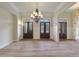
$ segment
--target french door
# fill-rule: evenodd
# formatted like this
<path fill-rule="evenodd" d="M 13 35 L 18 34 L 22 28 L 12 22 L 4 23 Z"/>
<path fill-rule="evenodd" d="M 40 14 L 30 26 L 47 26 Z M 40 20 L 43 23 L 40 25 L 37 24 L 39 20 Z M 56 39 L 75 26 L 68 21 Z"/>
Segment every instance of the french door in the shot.
<path fill-rule="evenodd" d="M 33 38 L 33 22 L 25 22 L 24 25 L 23 38 Z"/>
<path fill-rule="evenodd" d="M 50 22 L 40 22 L 40 38 L 50 38 Z"/>
<path fill-rule="evenodd" d="M 60 40 L 63 40 L 67 38 L 67 22 L 59 22 L 60 31 L 59 32 L 59 36 Z"/>

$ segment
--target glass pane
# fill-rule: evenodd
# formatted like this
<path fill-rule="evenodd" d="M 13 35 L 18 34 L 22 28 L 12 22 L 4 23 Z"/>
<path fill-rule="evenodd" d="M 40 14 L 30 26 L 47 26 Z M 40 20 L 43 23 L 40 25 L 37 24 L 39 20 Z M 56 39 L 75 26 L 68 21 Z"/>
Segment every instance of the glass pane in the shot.
<path fill-rule="evenodd" d="M 49 23 L 46 23 L 46 33 L 49 33 Z"/>
<path fill-rule="evenodd" d="M 64 33 L 66 34 L 66 28 L 67 30 L 66 23 L 63 23 L 63 29 L 64 27 L 63 32 Z"/>
<path fill-rule="evenodd" d="M 41 23 L 41 33 L 44 33 L 44 23 Z"/>
<path fill-rule="evenodd" d="M 32 32 L 32 23 L 29 23 L 29 32 Z"/>
<path fill-rule="evenodd" d="M 49 22 L 49 20 L 45 19 L 41 20 L 39 21 L 41 22 Z"/>
<path fill-rule="evenodd" d="M 27 33 L 27 23 L 24 23 L 24 33 Z"/>

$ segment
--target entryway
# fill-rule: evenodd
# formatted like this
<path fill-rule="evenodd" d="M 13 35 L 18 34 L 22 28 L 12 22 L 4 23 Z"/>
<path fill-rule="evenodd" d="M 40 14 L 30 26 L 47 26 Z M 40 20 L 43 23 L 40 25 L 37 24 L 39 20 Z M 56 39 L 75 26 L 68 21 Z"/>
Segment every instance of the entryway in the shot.
<path fill-rule="evenodd" d="M 59 22 L 59 36 L 60 42 L 62 40 L 66 40 L 67 38 L 67 22 Z"/>
<path fill-rule="evenodd" d="M 50 22 L 40 22 L 40 38 L 43 39 L 50 39 Z"/>
<path fill-rule="evenodd" d="M 24 26 L 23 27 L 24 29 L 23 34 L 23 38 L 26 39 L 26 38 L 31 39 L 33 38 L 33 22 L 24 22 Z"/>

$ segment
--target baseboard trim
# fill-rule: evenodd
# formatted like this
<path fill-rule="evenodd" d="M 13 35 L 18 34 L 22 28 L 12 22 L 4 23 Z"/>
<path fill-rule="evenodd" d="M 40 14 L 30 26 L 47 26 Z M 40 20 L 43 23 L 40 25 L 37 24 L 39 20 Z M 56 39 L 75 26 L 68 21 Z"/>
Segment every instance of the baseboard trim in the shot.
<path fill-rule="evenodd" d="M 66 39 L 69 40 L 76 40 L 74 39 Z"/>
<path fill-rule="evenodd" d="M 21 40 L 13 40 L 13 42 L 16 42 Z"/>
<path fill-rule="evenodd" d="M 0 45 L 0 49 L 1 49 L 7 46 L 13 42 L 14 41 L 9 41 L 11 42 L 8 42 L 4 44 L 1 46 Z"/>
<path fill-rule="evenodd" d="M 26 40 L 26 41 L 30 40 L 37 41 L 55 41 L 52 39 L 21 39 L 21 41 L 24 40 L 22 41 Z"/>
<path fill-rule="evenodd" d="M 75 41 L 75 39 L 59 39 L 59 41 Z"/>

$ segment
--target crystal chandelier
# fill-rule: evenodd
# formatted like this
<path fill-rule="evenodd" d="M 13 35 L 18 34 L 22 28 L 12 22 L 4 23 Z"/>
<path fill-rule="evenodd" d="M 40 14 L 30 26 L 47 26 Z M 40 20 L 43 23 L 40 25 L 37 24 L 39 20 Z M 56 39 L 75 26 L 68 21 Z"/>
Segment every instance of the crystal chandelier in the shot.
<path fill-rule="evenodd" d="M 34 10 L 30 17 L 32 18 L 30 19 L 32 19 L 36 22 L 37 22 L 43 18 L 43 16 L 41 12 L 39 11 L 38 7 L 38 3 L 36 3 L 36 7 L 37 5 L 35 12 Z"/>

